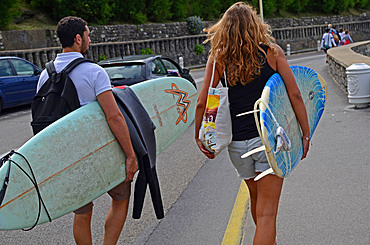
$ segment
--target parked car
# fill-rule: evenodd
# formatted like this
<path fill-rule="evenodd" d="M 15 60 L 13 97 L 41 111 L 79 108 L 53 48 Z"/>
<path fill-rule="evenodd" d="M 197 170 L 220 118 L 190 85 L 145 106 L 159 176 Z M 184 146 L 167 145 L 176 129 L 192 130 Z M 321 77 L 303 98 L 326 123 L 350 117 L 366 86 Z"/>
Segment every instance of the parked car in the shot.
<path fill-rule="evenodd" d="M 36 92 L 36 88 L 38 80 L 42 70 L 38 67 L 30 62 L 21 58 L 15 57 L 0 57 L 0 114 L 2 109 L 16 106 L 31 103 Z"/>
<path fill-rule="evenodd" d="M 182 77 L 188 80 L 196 87 L 195 82 L 193 78 L 189 73 L 189 69 L 182 69 L 176 62 L 169 58 L 158 55 L 134 55 L 132 56 L 127 56 L 108 59 L 102 61 L 98 63 L 101 66 L 106 70 L 113 86 L 132 85 L 146 80 L 153 79 L 160 77 L 173 76 L 177 76 Z"/>

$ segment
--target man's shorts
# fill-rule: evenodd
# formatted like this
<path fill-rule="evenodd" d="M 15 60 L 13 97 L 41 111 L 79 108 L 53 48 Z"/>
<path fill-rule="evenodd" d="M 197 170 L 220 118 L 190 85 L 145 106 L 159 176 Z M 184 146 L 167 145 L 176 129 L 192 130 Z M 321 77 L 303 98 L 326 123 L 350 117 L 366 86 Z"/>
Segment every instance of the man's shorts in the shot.
<path fill-rule="evenodd" d="M 265 171 L 270 168 L 269 164 L 264 151 L 259 152 L 252 155 L 246 158 L 241 158 L 242 155 L 258 147 L 262 146 L 261 138 L 257 137 L 249 140 L 241 141 L 232 141 L 228 148 L 229 155 L 232 163 L 236 169 L 238 176 L 239 177 L 246 180 L 256 177 L 256 173 Z"/>
<path fill-rule="evenodd" d="M 107 192 L 111 197 L 114 201 L 124 200 L 130 197 L 131 193 L 131 181 L 130 181 L 126 183 L 123 182 Z M 73 212 L 76 214 L 83 214 L 91 212 L 93 208 L 93 202 L 91 202 Z"/>

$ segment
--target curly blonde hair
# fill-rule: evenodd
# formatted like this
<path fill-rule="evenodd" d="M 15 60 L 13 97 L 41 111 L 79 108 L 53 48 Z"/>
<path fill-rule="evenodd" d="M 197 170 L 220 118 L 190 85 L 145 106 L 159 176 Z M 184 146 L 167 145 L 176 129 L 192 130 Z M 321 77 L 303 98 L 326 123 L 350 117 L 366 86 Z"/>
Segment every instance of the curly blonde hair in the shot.
<path fill-rule="evenodd" d="M 260 70 L 265 61 L 266 54 L 259 44 L 263 43 L 270 47 L 276 54 L 277 50 L 270 45 L 276 42 L 272 35 L 271 29 L 268 24 L 264 24 L 257 15 L 256 11 L 250 6 L 243 2 L 237 2 L 228 9 L 217 23 L 206 30 L 208 37 L 203 43 L 211 42 L 210 57 L 215 57 L 217 63 L 222 70 L 226 70 L 228 77 L 228 83 L 233 87 L 239 80 L 243 85 L 250 82 L 260 75 Z"/>

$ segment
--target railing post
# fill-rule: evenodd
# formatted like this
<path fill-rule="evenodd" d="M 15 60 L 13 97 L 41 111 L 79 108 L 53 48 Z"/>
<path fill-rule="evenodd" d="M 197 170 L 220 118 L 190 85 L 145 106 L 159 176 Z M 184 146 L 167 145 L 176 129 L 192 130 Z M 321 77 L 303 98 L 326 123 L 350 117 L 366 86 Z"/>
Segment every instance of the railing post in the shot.
<path fill-rule="evenodd" d="M 179 59 L 179 64 L 182 69 L 184 68 L 184 61 L 183 57 L 180 56 Z"/>
<path fill-rule="evenodd" d="M 321 51 L 321 42 L 319 39 L 317 42 L 317 51 Z"/>
<path fill-rule="evenodd" d="M 290 56 L 291 55 L 291 51 L 290 44 L 287 44 L 287 56 Z"/>

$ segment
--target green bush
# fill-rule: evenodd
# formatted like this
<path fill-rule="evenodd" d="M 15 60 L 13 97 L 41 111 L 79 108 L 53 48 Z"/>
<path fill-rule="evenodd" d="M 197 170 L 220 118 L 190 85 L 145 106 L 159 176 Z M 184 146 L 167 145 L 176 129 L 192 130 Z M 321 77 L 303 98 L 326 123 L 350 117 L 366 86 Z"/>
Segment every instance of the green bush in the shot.
<path fill-rule="evenodd" d="M 163 22 L 163 21 L 171 19 L 173 12 L 171 11 L 172 1 L 173 0 L 150 0 L 152 1 L 147 1 L 147 15 L 151 21 L 156 22 Z"/>
<path fill-rule="evenodd" d="M 189 16 L 200 16 L 202 11 L 201 10 L 201 1 L 199 0 L 190 0 L 189 3 L 188 8 L 188 12 Z"/>
<path fill-rule="evenodd" d="M 146 13 L 144 10 L 146 9 L 145 0 L 109 0 L 109 3 L 111 7 L 112 11 L 112 15 L 111 20 L 113 23 L 118 22 L 122 22 L 136 24 L 142 24 L 146 22 L 147 20 Z"/>
<path fill-rule="evenodd" d="M 131 22 L 133 22 L 135 24 L 140 25 L 138 24 L 143 24 L 147 22 L 147 16 L 140 11 L 136 13 L 136 12 L 131 11 L 130 14 L 131 18 Z"/>
<path fill-rule="evenodd" d="M 194 35 L 202 33 L 204 27 L 202 19 L 198 16 L 191 16 L 186 19 L 188 31 L 190 34 Z"/>
<path fill-rule="evenodd" d="M 177 0 L 172 2 L 171 12 L 173 13 L 172 20 L 178 21 L 182 21 L 186 18 L 188 13 L 188 9 L 187 8 L 189 4 L 189 0 Z"/>
<path fill-rule="evenodd" d="M 198 44 L 196 44 L 195 47 L 195 52 L 197 55 L 201 55 L 204 54 L 204 47 L 202 45 Z"/>
<path fill-rule="evenodd" d="M 102 61 L 103 60 L 107 59 L 107 56 L 102 54 L 100 54 L 98 58 L 98 62 Z"/>
<path fill-rule="evenodd" d="M 14 17 L 20 15 L 21 13 L 19 10 L 20 7 L 19 2 L 18 0 L 0 0 L 0 7 L 1 5 L 0 12 L 0 28 L 4 28 L 8 27 L 9 23 L 13 20 Z"/>
<path fill-rule="evenodd" d="M 207 1 L 201 1 L 200 8 L 201 6 L 201 12 L 200 16 L 204 17 L 205 19 L 210 20 L 218 19 L 220 14 L 220 11 L 222 6 L 220 2 L 220 0 L 209 0 Z M 265 1 L 267 0 L 263 0 Z"/>
<path fill-rule="evenodd" d="M 148 48 L 144 48 L 146 49 L 141 49 L 140 53 L 143 55 L 148 54 L 153 54 L 153 53 L 152 49 Z"/>
<path fill-rule="evenodd" d="M 294 1 L 290 4 L 288 9 L 293 12 L 298 13 L 303 12 L 307 7 L 310 1 L 311 0 L 298 0 Z"/>
<path fill-rule="evenodd" d="M 357 7 L 363 8 L 368 7 L 369 7 L 370 3 L 370 0 L 355 0 L 357 1 L 352 1 L 354 2 L 354 6 Z"/>
<path fill-rule="evenodd" d="M 110 0 L 81 0 L 77 1 L 73 0 L 32 0 L 31 3 L 33 7 L 43 9 L 47 13 L 54 19 L 58 20 L 66 16 L 77 16 L 82 18 L 91 24 L 107 24 L 112 17 L 112 13 L 110 4 Z"/>

